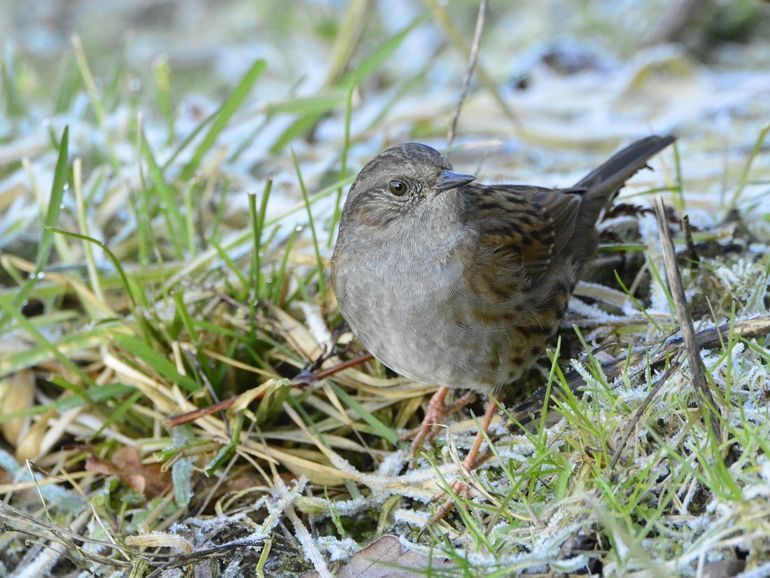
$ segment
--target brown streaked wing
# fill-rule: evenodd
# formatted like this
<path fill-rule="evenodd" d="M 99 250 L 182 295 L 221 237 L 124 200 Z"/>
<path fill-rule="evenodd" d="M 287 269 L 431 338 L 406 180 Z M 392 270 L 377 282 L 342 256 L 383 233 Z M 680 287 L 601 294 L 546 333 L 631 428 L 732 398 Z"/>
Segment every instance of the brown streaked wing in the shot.
<path fill-rule="evenodd" d="M 478 258 L 482 267 L 485 255 L 493 252 L 496 256 L 495 286 L 506 282 L 507 272 L 515 277 L 523 272 L 528 278 L 511 278 L 511 291 L 535 281 L 546 271 L 552 257 L 556 235 L 553 219 L 543 204 L 534 199 L 541 194 L 546 201 L 550 198 L 545 194 L 550 190 L 537 187 L 511 185 L 489 186 L 471 184 L 464 188 L 466 199 L 465 223 L 478 232 Z"/>
<path fill-rule="evenodd" d="M 553 189 L 531 187 L 535 190 L 529 191 L 528 196 L 543 207 L 553 221 L 554 238 L 553 255 L 562 255 L 569 249 L 575 229 L 582 199 L 581 195 L 586 192 L 584 188 Z"/>

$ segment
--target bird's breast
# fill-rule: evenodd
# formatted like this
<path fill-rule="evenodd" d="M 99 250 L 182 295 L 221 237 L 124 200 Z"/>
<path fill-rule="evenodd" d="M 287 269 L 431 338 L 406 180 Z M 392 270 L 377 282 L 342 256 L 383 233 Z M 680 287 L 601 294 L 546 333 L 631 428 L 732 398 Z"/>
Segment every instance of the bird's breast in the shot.
<path fill-rule="evenodd" d="M 386 243 L 374 243 L 343 252 L 344 258 L 335 263 L 334 281 L 341 310 L 354 333 L 370 352 L 387 366 L 402 375 L 425 382 L 486 391 L 517 376 L 517 368 L 511 366 L 508 324 L 479 322 L 474 321 L 466 277 L 468 259 L 472 258 L 472 240 L 466 237 L 421 243 L 408 243 L 391 239 Z"/>

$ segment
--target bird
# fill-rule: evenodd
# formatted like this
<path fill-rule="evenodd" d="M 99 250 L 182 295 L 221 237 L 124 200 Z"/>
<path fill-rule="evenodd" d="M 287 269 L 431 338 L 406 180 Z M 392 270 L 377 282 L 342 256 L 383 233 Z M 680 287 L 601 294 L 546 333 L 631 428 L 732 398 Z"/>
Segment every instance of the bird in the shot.
<path fill-rule="evenodd" d="M 655 155 L 675 141 L 673 136 L 648 136 L 622 149 L 571 187 L 557 188 L 512 184 L 480 184 L 473 175 L 456 172 L 444 154 L 422 143 L 402 143 L 386 149 L 363 166 L 350 189 L 345 202 L 331 262 L 331 281 L 340 310 L 356 338 L 383 364 L 406 378 L 440 386 L 430 401 L 421 427 L 412 444 L 413 457 L 443 415 L 448 390 L 473 390 L 489 398 L 478 434 L 462 465 L 468 470 L 474 469 L 485 431 L 489 428 L 496 412 L 496 396 L 516 383 L 544 353 L 563 320 L 571 294 L 598 249 L 597 221 L 622 186 Z"/>

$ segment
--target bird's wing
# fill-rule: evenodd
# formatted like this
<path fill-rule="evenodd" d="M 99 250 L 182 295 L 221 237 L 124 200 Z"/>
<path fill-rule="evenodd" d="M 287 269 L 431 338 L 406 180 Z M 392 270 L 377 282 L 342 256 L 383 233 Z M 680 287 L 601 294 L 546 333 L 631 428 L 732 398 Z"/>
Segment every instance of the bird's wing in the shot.
<path fill-rule="evenodd" d="M 521 185 L 502 185 L 488 186 L 472 184 L 466 187 L 465 223 L 477 232 L 478 240 L 479 260 L 491 252 L 498 257 L 495 261 L 497 267 L 496 284 L 506 279 L 506 268 L 511 272 L 511 282 L 519 284 L 524 280 L 518 278 L 523 270 L 531 282 L 536 282 L 548 268 L 553 256 L 566 253 L 573 234 L 581 200 L 580 195 L 581 189 L 571 189 L 563 190 Z"/>
<path fill-rule="evenodd" d="M 529 198 L 536 203 L 542 206 L 552 221 L 554 233 L 553 255 L 561 255 L 569 251 L 578 219 L 580 206 L 581 206 L 585 189 L 576 187 L 565 189 L 550 189 L 534 187 L 530 187 Z"/>

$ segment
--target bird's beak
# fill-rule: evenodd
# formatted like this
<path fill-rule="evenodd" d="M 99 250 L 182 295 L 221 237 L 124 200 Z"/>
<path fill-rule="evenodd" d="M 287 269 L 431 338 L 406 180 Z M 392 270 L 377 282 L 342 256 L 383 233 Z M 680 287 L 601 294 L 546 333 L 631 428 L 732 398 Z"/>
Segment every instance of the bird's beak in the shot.
<path fill-rule="evenodd" d="M 434 186 L 434 190 L 440 193 L 460 187 L 475 180 L 475 176 L 455 172 L 450 170 L 442 170 L 437 179 Z"/>

